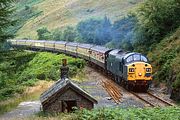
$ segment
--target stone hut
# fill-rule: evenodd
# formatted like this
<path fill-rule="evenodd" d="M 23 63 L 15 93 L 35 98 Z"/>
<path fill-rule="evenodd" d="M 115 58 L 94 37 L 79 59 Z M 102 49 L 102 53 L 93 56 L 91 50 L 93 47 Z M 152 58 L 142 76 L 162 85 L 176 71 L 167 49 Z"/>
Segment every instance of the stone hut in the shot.
<path fill-rule="evenodd" d="M 61 68 L 61 79 L 59 80 L 46 91 L 45 92 L 41 94 L 40 99 L 42 106 L 43 110 L 49 112 L 71 112 L 73 109 L 73 107 L 76 107 L 80 109 L 82 108 L 91 109 L 94 107 L 94 103 L 97 104 L 97 101 L 90 95 L 89 94 L 74 83 L 68 78 L 67 79 L 67 75 L 64 74 L 66 74 L 68 70 L 65 64 Z M 64 73 L 63 68 L 65 68 L 65 72 Z M 66 76 L 66 77 L 63 78 L 63 76 Z"/>

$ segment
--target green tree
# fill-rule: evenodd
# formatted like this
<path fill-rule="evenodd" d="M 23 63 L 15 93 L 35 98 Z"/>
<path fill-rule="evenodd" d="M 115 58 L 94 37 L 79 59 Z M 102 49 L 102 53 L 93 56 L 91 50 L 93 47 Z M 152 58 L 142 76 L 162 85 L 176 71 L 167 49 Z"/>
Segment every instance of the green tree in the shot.
<path fill-rule="evenodd" d="M 64 41 L 67 41 L 71 42 L 75 41 L 75 39 L 77 36 L 77 30 L 76 32 L 75 28 L 68 26 L 64 29 L 63 33 L 63 37 Z"/>
<path fill-rule="evenodd" d="M 52 39 L 52 35 L 50 31 L 47 31 L 49 30 L 45 27 L 41 28 L 37 30 L 38 38 L 40 40 L 48 40 Z"/>
<path fill-rule="evenodd" d="M 2 43 L 7 39 L 13 37 L 13 36 L 12 34 L 7 32 L 7 28 L 13 25 L 14 21 L 13 22 L 11 18 L 12 12 L 12 4 L 10 4 L 14 1 L 12 0 L 1 0 L 0 3 L 0 43 Z"/>
<path fill-rule="evenodd" d="M 175 30 L 180 24 L 180 1 L 178 0 L 148 0 L 141 4 L 140 6 L 137 10 L 135 14 L 135 17 L 136 15 L 138 21 L 136 25 L 136 37 L 135 48 L 140 48 L 139 51 L 142 50 L 142 52 L 145 51 L 151 50 L 151 47 L 149 47 L 153 44 L 159 43 L 161 39 L 167 35 L 169 33 Z"/>
<path fill-rule="evenodd" d="M 104 44 L 102 40 L 103 36 L 102 38 L 103 34 L 102 29 L 103 28 L 102 25 L 103 21 L 102 23 L 103 20 L 102 19 L 98 19 L 90 18 L 92 19 L 88 19 L 84 21 L 80 21 L 82 22 L 78 23 L 77 28 L 77 30 L 82 39 L 85 43 L 101 44 Z"/>
<path fill-rule="evenodd" d="M 97 36 L 100 36 L 101 42 L 101 44 L 105 44 L 111 41 L 112 39 L 112 34 L 111 33 L 112 29 L 111 26 L 112 28 L 111 22 L 107 16 L 106 15 L 102 21 L 100 31 L 99 30 L 100 34 Z"/>
<path fill-rule="evenodd" d="M 59 41 L 63 41 L 63 33 L 61 29 L 58 28 L 56 29 L 52 32 L 53 38 L 53 40 Z"/>

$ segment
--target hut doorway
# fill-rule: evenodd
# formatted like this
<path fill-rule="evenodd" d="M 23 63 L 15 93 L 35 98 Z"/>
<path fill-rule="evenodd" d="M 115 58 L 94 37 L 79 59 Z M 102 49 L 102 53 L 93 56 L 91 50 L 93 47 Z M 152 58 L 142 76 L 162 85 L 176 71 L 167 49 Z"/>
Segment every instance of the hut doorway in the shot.
<path fill-rule="evenodd" d="M 75 100 L 70 100 L 68 101 L 63 101 L 63 112 L 72 112 L 73 111 L 73 107 L 77 107 L 77 101 Z"/>

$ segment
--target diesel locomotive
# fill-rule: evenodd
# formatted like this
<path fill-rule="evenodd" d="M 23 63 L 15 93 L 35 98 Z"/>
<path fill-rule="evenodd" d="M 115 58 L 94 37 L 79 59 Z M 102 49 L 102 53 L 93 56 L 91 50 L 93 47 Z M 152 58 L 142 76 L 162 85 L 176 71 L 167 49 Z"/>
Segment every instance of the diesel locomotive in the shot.
<path fill-rule="evenodd" d="M 137 88 L 141 90 L 142 91 L 147 91 L 148 88 L 152 81 L 152 67 L 148 60 L 145 56 L 140 53 L 131 52 L 127 52 L 120 49 L 109 49 L 105 47 L 89 44 L 85 44 L 72 42 L 58 41 L 33 40 L 9 40 L 7 41 L 11 43 L 12 47 L 22 47 L 27 49 L 38 50 L 49 51 L 58 52 L 66 54 L 73 56 L 82 58 L 86 60 L 95 64 L 103 69 L 108 73 L 113 76 L 114 79 L 117 83 L 122 85 L 126 87 L 126 89 L 133 90 Z"/>

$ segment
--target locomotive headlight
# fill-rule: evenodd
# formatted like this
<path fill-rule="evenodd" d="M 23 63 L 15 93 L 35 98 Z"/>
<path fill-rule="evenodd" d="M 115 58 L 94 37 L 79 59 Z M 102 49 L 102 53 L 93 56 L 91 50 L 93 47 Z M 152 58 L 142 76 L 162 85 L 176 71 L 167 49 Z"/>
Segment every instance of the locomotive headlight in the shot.
<path fill-rule="evenodd" d="M 135 69 L 133 68 L 129 68 L 129 72 L 135 72 Z"/>
<path fill-rule="evenodd" d="M 151 72 L 151 68 L 146 68 L 146 72 Z"/>

